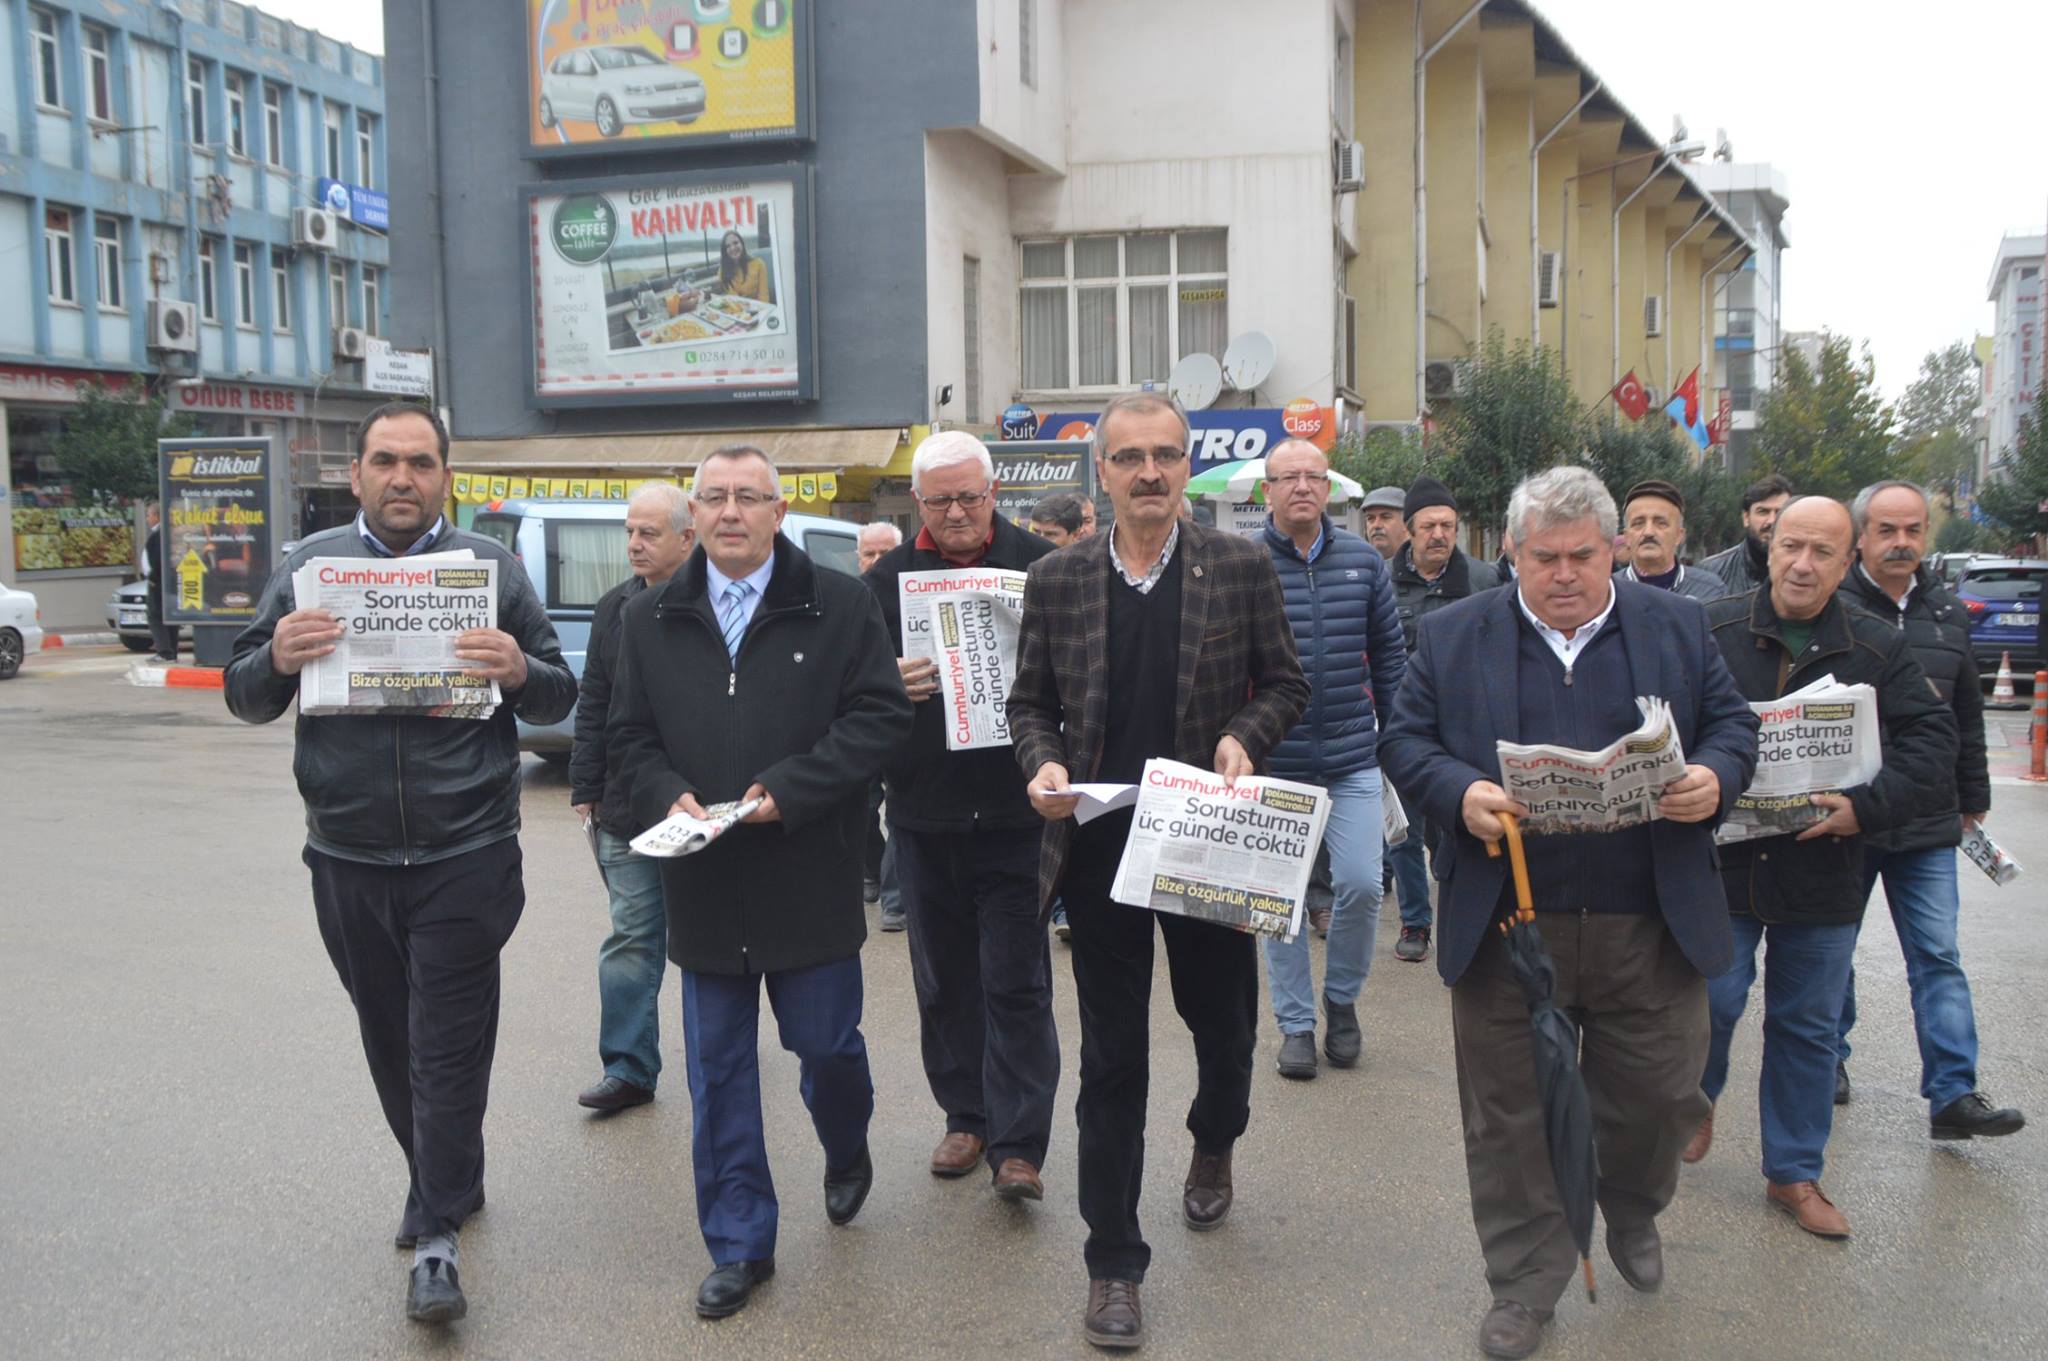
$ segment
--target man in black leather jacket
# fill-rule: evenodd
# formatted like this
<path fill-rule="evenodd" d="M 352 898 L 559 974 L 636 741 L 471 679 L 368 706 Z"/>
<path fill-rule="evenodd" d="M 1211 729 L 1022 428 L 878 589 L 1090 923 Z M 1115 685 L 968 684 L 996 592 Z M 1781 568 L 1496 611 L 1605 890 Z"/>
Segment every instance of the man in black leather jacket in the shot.
<path fill-rule="evenodd" d="M 1768 580 L 1768 554 L 1774 523 L 1793 495 L 1792 484 L 1781 475 L 1771 474 L 1749 486 L 1743 494 L 1741 505 L 1745 534 L 1741 542 L 1699 563 L 1700 568 L 1718 578 L 1731 593 L 1747 593 Z"/>
<path fill-rule="evenodd" d="M 447 432 L 427 408 L 395 402 L 372 412 L 359 429 L 350 480 L 362 508 L 353 524 L 313 535 L 287 557 L 265 591 L 256 619 L 238 636 L 224 682 L 229 711 L 252 724 L 273 721 L 291 707 L 305 663 L 333 651 L 342 626 L 327 610 L 296 607 L 291 574 L 313 557 L 388 559 L 462 548 L 497 562 L 497 627 L 459 634 L 456 651 L 470 672 L 498 682 L 504 700 L 490 719 L 348 715 L 297 717 L 294 769 L 307 814 L 306 862 L 322 941 L 358 1013 L 364 1049 L 386 1119 L 408 1162 L 409 1186 L 396 1242 L 415 1253 L 406 1311 L 417 1322 L 443 1323 L 465 1316 L 467 1305 L 457 1274 L 457 1235 L 464 1219 L 484 1203 L 482 1129 L 499 1012 L 499 954 L 523 912 L 516 716 L 539 725 L 559 721 L 573 707 L 577 685 L 521 564 L 493 540 L 455 529 L 442 515 L 450 482 Z"/>

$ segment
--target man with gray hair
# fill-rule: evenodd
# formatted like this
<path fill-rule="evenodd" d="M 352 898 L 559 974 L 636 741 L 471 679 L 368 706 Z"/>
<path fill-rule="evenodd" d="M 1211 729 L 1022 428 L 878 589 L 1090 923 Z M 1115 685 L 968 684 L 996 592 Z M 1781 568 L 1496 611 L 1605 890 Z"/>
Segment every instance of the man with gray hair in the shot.
<path fill-rule="evenodd" d="M 1543 939 L 1557 966 L 1558 1002 L 1582 1024 L 1582 1068 L 1593 1114 L 1608 1251 L 1625 1282 L 1655 1292 L 1664 1274 L 1656 1218 L 1676 1190 L 1679 1147 L 1708 1109 L 1697 1082 L 1709 1042 L 1706 979 L 1727 967 L 1731 949 L 1727 907 L 1713 859 L 1712 829 L 1748 783 L 1756 761 L 1757 720 L 1737 690 L 1698 605 L 1612 575 L 1616 505 L 1597 477 L 1582 467 L 1558 467 L 1524 480 L 1507 510 L 1517 573 L 1512 587 L 1460 600 L 1423 619 L 1380 751 L 1383 768 L 1439 831 L 1438 854 L 1449 859 L 1440 914 L 1439 971 L 1451 988 L 1454 1041 L 1472 1208 L 1493 1298 L 1478 1339 L 1489 1357 L 1530 1356 L 1577 1262 L 1551 1169 L 1530 1043 L 1527 1001 L 1496 926 L 1514 905 L 1504 861 L 1485 853 L 1503 834 L 1500 814 L 1526 812 L 1500 785 L 1498 741 L 1600 749 L 1640 724 L 1637 695 L 1666 698 L 1688 766 L 1661 794 L 1658 820 L 1612 832 L 1529 837 L 1526 851 Z"/>
<path fill-rule="evenodd" d="M 642 829 L 632 820 L 622 789 L 608 787 L 606 728 L 619 646 L 618 618 L 631 598 L 668 582 L 696 546 L 687 495 L 673 482 L 647 482 L 637 489 L 627 505 L 624 528 L 631 576 L 599 598 L 594 611 L 581 680 L 569 770 L 572 807 L 593 834 L 597 860 L 608 893 L 611 928 L 598 954 L 601 1080 L 578 1095 L 578 1104 L 605 1115 L 652 1101 L 660 1067 L 658 1003 L 666 956 L 667 930 L 658 861 L 634 854 L 628 843 Z"/>

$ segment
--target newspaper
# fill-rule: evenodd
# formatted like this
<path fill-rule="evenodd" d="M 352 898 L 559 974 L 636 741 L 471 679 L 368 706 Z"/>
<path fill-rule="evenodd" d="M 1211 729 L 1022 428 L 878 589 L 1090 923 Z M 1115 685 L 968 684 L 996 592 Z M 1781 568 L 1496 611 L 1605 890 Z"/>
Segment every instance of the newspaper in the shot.
<path fill-rule="evenodd" d="M 2023 872 L 2022 866 L 1991 838 L 1980 823 L 1966 828 L 1960 847 L 1967 858 L 2001 887 L 2014 881 Z"/>
<path fill-rule="evenodd" d="M 1529 809 L 1521 830 L 1533 834 L 1610 832 L 1646 823 L 1658 817 L 1656 804 L 1664 788 L 1684 775 L 1685 759 L 1667 702 L 1657 697 L 1638 697 L 1636 702 L 1644 721 L 1639 727 L 1600 751 L 1582 751 L 1549 744 L 1524 745 L 1501 741 L 1496 744 L 1504 791 Z"/>
<path fill-rule="evenodd" d="M 736 824 L 759 808 L 760 799 L 718 803 L 704 808 L 707 818 L 699 819 L 687 813 L 676 813 L 631 840 L 630 849 L 638 854 L 654 858 L 671 858 L 693 854 L 703 849 Z"/>
<path fill-rule="evenodd" d="M 1882 759 L 1874 688 L 1867 684 L 1841 685 L 1831 674 L 1780 698 L 1750 704 L 1760 723 L 1757 771 L 1715 835 L 1724 844 L 1801 832 L 1826 816 L 1810 799 L 1814 793 L 1835 793 L 1871 782 L 1880 771 Z"/>
<path fill-rule="evenodd" d="M 1391 781 L 1385 779 L 1383 774 L 1382 781 L 1383 824 L 1383 841 L 1389 847 L 1404 845 L 1410 834 L 1411 824 L 1402 801 Z"/>
<path fill-rule="evenodd" d="M 1241 776 L 1231 788 L 1221 776 L 1173 761 L 1152 758 L 1144 766 L 1130 832 L 1110 895 L 1116 902 L 1213 922 L 1247 932 L 1293 940 L 1300 930 L 1309 878 L 1331 805 L 1327 792 L 1316 786 L 1265 777 Z"/>
<path fill-rule="evenodd" d="M 310 559 L 292 574 L 297 608 L 322 608 L 334 614 L 345 628 L 332 653 L 309 661 L 300 672 L 300 712 L 305 715 L 379 714 L 488 719 L 503 699 L 497 683 L 468 673 L 454 651 L 456 637 L 466 630 L 497 627 L 498 563 L 465 549 L 393 559 L 323 557 Z"/>
<path fill-rule="evenodd" d="M 1010 745 L 1006 698 L 1015 674 L 1025 572 L 1005 569 L 965 568 L 903 573 L 899 578 L 899 605 L 906 657 L 930 659 L 938 665 L 938 701 L 944 705 L 947 749 L 957 751 Z"/>

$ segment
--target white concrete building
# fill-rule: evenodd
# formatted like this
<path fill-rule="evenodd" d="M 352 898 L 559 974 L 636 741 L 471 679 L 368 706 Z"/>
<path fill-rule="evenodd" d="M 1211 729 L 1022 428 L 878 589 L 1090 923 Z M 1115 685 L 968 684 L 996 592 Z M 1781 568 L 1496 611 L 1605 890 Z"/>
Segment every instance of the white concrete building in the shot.
<path fill-rule="evenodd" d="M 1991 362 L 1988 373 L 1987 424 L 1989 472 L 1995 474 L 2010 456 L 2024 419 L 2029 419 L 2043 379 L 2043 334 L 2042 275 L 2048 240 L 2043 234 L 2007 233 L 1999 244 L 1986 291 L 1995 309 Z"/>
<path fill-rule="evenodd" d="M 1716 161 L 1692 167 L 1695 180 L 1735 217 L 1757 248 L 1740 269 L 1728 275 L 1714 302 L 1715 363 L 1713 385 L 1728 391 L 1731 407 L 1729 450 L 1731 466 L 1742 467 L 1757 424 L 1757 409 L 1765 392 L 1774 384 L 1781 361 L 1783 337 L 1783 254 L 1790 244 L 1782 223 L 1791 201 L 1785 174 L 1767 164 Z"/>

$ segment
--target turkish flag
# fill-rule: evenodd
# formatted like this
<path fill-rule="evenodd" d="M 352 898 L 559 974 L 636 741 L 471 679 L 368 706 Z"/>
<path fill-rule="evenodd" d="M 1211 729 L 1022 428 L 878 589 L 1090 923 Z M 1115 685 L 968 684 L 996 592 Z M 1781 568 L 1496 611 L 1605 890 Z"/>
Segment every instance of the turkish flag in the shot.
<path fill-rule="evenodd" d="M 1617 407 L 1632 420 L 1640 420 L 1648 411 L 1648 399 L 1647 392 L 1631 369 L 1611 393 Z"/>

